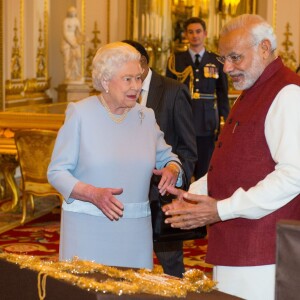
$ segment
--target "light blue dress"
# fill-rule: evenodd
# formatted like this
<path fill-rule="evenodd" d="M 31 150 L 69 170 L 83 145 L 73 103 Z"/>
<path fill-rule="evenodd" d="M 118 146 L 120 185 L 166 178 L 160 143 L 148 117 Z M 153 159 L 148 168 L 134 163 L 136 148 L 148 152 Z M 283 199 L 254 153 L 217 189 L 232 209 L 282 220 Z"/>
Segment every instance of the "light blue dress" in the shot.
<path fill-rule="evenodd" d="M 161 169 L 171 160 L 179 162 L 177 156 L 171 152 L 171 147 L 165 143 L 163 134 L 156 123 L 153 111 L 138 104 L 130 110 L 123 123 L 116 123 L 110 119 L 108 114 L 96 96 L 91 96 L 81 101 L 69 104 L 67 109 L 65 122 L 59 131 L 48 172 L 48 180 L 64 197 L 62 215 L 60 245 L 60 260 L 70 259 L 74 256 L 108 265 L 141 268 L 153 268 L 151 215 L 148 196 L 150 181 L 154 168 Z M 115 197 L 124 204 L 124 216 L 118 221 L 110 221 L 97 207 L 90 203 L 70 198 L 71 192 L 78 181 L 86 183 L 99 187 L 123 188 L 123 193 Z"/>

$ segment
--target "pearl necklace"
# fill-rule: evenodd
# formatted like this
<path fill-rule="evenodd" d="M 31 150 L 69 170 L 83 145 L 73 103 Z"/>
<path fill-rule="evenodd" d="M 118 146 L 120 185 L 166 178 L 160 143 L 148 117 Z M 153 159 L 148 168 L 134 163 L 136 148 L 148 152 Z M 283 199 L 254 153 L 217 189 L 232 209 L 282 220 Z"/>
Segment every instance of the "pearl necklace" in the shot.
<path fill-rule="evenodd" d="M 123 122 L 126 117 L 129 110 L 129 108 L 126 108 L 123 114 L 118 117 L 114 114 L 111 111 L 107 104 L 102 95 L 100 95 L 99 98 L 100 101 L 103 106 L 107 112 L 110 119 L 116 123 L 120 123 Z"/>

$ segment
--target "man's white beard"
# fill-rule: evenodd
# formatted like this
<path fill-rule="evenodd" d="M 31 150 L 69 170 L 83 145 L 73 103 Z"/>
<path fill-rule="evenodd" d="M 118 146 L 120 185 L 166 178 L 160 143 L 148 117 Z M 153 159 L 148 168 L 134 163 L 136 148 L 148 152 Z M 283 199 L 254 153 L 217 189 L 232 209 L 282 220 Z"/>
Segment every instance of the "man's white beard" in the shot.
<path fill-rule="evenodd" d="M 265 67 L 262 61 L 262 60 L 258 54 L 255 54 L 250 69 L 242 72 L 243 76 L 243 80 L 239 82 L 233 82 L 233 85 L 236 90 L 244 90 L 248 89 L 254 84 L 264 71 Z"/>

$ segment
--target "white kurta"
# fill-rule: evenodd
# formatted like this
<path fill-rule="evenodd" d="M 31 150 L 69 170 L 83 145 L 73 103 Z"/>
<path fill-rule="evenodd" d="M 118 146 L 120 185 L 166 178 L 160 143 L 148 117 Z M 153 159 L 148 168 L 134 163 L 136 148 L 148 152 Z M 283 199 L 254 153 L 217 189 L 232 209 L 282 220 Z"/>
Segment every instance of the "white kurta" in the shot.
<path fill-rule="evenodd" d="M 116 123 L 111 120 L 96 96 L 93 96 L 76 103 L 70 103 L 67 110 L 65 122 L 59 132 L 48 171 L 48 180 L 64 197 L 61 231 L 60 250 L 60 260 L 70 259 L 75 255 L 82 259 L 93 260 L 103 264 L 118 266 L 145 268 L 152 268 L 153 264 L 152 245 L 152 232 L 150 210 L 148 196 L 151 176 L 154 168 L 161 169 L 170 160 L 179 161 L 176 155 L 171 152 L 171 147 L 165 143 L 163 135 L 156 123 L 153 110 L 137 105 L 131 109 L 122 123 Z M 124 215 L 119 221 L 110 221 L 97 207 L 90 203 L 69 198 L 72 190 L 78 181 L 86 183 L 99 187 L 123 188 L 123 193 L 115 197 L 124 204 Z"/>

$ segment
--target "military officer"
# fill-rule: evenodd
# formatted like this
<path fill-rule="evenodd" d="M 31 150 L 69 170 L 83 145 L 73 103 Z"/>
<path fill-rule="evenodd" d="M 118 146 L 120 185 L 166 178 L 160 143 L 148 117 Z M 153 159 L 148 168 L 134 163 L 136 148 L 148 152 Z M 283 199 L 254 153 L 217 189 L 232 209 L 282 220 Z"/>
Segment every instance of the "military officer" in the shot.
<path fill-rule="evenodd" d="M 214 149 L 215 140 L 220 127 L 220 120 L 222 116 L 226 121 L 229 111 L 228 88 L 227 76 L 223 71 L 223 66 L 217 59 L 217 55 L 205 49 L 205 40 L 207 36 L 206 24 L 203 20 L 197 17 L 192 17 L 184 23 L 185 36 L 189 43 L 189 50 L 176 53 L 170 56 L 166 72 L 166 76 L 183 81 L 190 89 L 192 98 L 193 120 L 197 137 L 198 160 L 196 164 L 194 175 L 196 180 L 206 174 L 211 156 Z"/>

